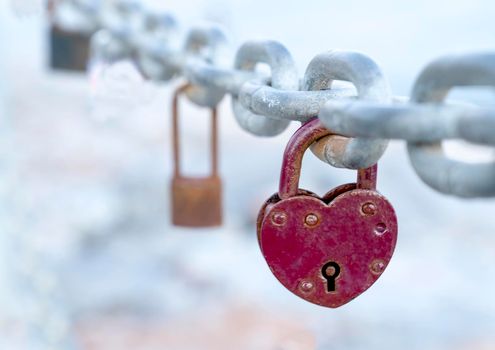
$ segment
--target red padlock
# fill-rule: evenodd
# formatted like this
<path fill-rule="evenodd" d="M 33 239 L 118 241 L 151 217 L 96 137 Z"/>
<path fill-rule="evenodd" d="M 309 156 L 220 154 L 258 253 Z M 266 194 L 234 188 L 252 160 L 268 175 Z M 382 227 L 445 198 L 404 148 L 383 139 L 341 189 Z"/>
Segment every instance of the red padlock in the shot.
<path fill-rule="evenodd" d="M 344 305 L 365 291 L 382 275 L 391 258 L 397 241 L 397 220 L 393 207 L 383 195 L 376 191 L 377 166 L 358 170 L 357 182 L 340 186 L 330 191 L 322 198 L 311 192 L 298 188 L 301 166 L 304 153 L 314 142 L 333 133 L 322 125 L 318 119 L 314 119 L 297 130 L 290 140 L 285 150 L 281 172 L 279 191 L 267 200 L 259 213 L 257 227 L 260 247 L 269 267 L 278 280 L 289 290 L 305 300 L 323 306 L 334 308 Z"/>

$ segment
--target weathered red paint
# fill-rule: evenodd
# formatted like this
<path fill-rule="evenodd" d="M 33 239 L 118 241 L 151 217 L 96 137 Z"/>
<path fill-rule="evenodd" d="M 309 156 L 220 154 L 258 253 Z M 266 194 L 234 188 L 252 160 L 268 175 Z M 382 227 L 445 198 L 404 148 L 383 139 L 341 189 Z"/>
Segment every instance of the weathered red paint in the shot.
<path fill-rule="evenodd" d="M 397 241 L 397 222 L 394 210 L 386 198 L 375 190 L 377 169 L 376 165 L 367 169 L 358 170 L 358 183 L 342 185 L 331 191 L 321 198 L 311 192 L 298 188 L 300 169 L 304 152 L 313 142 L 332 133 L 315 119 L 302 126 L 291 138 L 284 154 L 279 192 L 266 201 L 258 216 L 258 238 L 262 252 L 271 270 L 280 282 L 293 293 L 310 302 L 323 306 L 335 308 L 347 303 L 368 289 L 381 275 L 391 259 Z M 328 283 L 321 269 L 329 262 L 336 262 L 340 268 L 340 272 L 335 281 L 335 291 L 327 291 Z"/>

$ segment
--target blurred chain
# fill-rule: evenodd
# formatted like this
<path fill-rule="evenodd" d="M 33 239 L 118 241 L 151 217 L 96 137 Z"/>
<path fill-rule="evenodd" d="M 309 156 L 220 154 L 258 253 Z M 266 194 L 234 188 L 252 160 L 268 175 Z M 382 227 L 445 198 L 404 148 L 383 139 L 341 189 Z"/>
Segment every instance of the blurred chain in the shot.
<path fill-rule="evenodd" d="M 177 21 L 168 14 L 147 13 L 136 1 L 122 0 L 102 10 L 91 0 L 67 0 L 78 5 L 91 23 L 97 23 L 99 30 L 92 38 L 92 58 L 99 57 L 111 62 L 124 58 L 134 58 L 141 71 L 151 80 L 166 81 L 182 75 L 192 85 L 186 93 L 190 100 L 199 105 L 214 107 L 227 93 L 231 94 L 234 114 L 241 127 L 250 133 L 260 136 L 274 136 L 283 132 L 292 120 L 304 122 L 318 116 L 326 126 L 338 134 L 319 140 L 311 149 L 322 160 L 334 166 L 355 169 L 364 168 L 376 163 L 385 151 L 389 139 L 407 140 L 409 154 L 413 167 L 423 181 L 431 187 L 443 193 L 464 197 L 495 197 L 495 163 L 468 164 L 446 158 L 440 142 L 445 139 L 459 139 L 490 146 L 495 145 L 495 109 L 442 102 L 450 89 L 457 86 L 495 86 L 495 53 L 482 53 L 444 57 L 428 65 L 417 79 L 410 100 L 391 96 L 389 85 L 376 63 L 368 57 L 357 52 L 331 51 L 317 55 L 309 64 L 303 79 L 299 81 L 294 62 L 290 53 L 282 44 L 272 41 L 253 41 L 245 43 L 238 49 L 233 67 L 221 61 L 227 41 L 223 30 L 218 25 L 204 25 L 190 29 L 181 48 L 172 42 L 177 38 Z M 269 66 L 271 73 L 267 75 L 255 70 L 260 63 Z M 352 83 L 351 87 L 338 81 Z"/>

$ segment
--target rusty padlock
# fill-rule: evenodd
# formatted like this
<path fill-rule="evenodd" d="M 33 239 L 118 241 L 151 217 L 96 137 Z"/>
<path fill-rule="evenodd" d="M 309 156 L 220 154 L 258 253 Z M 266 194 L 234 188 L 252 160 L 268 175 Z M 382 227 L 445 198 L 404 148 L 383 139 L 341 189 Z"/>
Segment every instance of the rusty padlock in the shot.
<path fill-rule="evenodd" d="M 186 84 L 176 90 L 173 97 L 173 107 L 172 114 L 173 124 L 172 129 L 174 173 L 171 185 L 172 204 L 172 223 L 177 226 L 196 227 L 208 227 L 221 225 L 222 221 L 222 187 L 221 180 L 218 174 L 218 138 L 217 113 L 216 108 L 211 108 L 211 143 L 210 147 L 211 159 L 211 175 L 204 177 L 186 177 L 181 174 L 180 165 L 178 105 L 180 95 L 186 91 L 191 85 Z"/>
<path fill-rule="evenodd" d="M 260 247 L 271 271 L 282 284 L 294 294 L 314 304 L 334 308 L 344 305 L 368 289 L 384 271 L 392 256 L 397 241 L 397 220 L 393 207 L 384 196 L 376 191 L 377 166 L 358 170 L 357 182 L 340 186 L 330 191 L 321 198 L 311 192 L 298 188 L 303 155 L 307 148 L 317 140 L 332 133 L 322 125 L 318 119 L 314 119 L 297 130 L 290 140 L 285 150 L 280 178 L 279 191 L 266 201 L 258 216 L 257 228 Z"/>

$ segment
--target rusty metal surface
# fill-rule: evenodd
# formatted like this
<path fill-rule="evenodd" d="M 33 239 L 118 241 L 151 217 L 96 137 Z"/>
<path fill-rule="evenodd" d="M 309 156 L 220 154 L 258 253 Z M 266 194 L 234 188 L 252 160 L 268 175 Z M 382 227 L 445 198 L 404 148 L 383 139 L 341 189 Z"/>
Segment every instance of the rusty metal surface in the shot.
<path fill-rule="evenodd" d="M 277 203 L 270 208 L 264 219 L 260 236 L 262 252 L 271 270 L 277 278 L 286 288 L 303 299 L 322 306 L 337 307 L 349 302 L 370 287 L 384 271 L 392 256 L 396 243 L 397 223 L 393 209 L 388 201 L 377 192 L 366 190 L 353 190 L 342 194 L 328 204 L 319 199 L 308 196 L 292 197 Z M 335 291 L 327 291 L 327 282 L 321 268 L 328 262 L 336 262 L 340 267 L 341 271 L 335 282 Z M 361 207 L 366 203 L 372 203 L 376 208 L 376 215 L 363 215 Z M 378 233 L 383 224 L 385 228 L 385 234 Z M 313 221 L 308 221 L 309 216 L 314 216 Z"/>
<path fill-rule="evenodd" d="M 258 238 L 261 250 L 270 269 L 277 279 L 291 292 L 307 301 L 319 305 L 334 308 L 344 305 L 368 289 L 382 274 L 390 262 L 397 240 L 397 220 L 393 207 L 384 196 L 376 191 L 377 165 L 358 170 L 357 183 L 338 186 L 322 197 L 298 188 L 302 159 L 305 151 L 313 143 L 330 133 L 317 118 L 301 126 L 292 137 L 285 150 L 280 179 L 279 193 L 269 198 L 264 204 L 259 213 L 257 222 Z"/>
<path fill-rule="evenodd" d="M 174 225 L 190 227 L 208 227 L 221 225 L 222 221 L 222 187 L 221 180 L 218 174 L 218 137 L 217 114 L 216 108 L 211 108 L 211 141 L 210 145 L 211 163 L 211 174 L 205 177 L 187 177 L 182 175 L 180 164 L 179 129 L 179 99 L 180 95 L 187 91 L 190 85 L 186 84 L 177 89 L 173 96 L 172 111 L 172 140 L 174 172 L 171 184 L 171 212 L 172 222 Z"/>
<path fill-rule="evenodd" d="M 171 185 L 172 205 L 172 222 L 174 225 L 188 227 L 208 227 L 221 225 L 222 219 L 222 188 L 221 179 L 217 176 L 213 176 L 202 178 L 181 177 L 173 177 Z"/>

